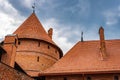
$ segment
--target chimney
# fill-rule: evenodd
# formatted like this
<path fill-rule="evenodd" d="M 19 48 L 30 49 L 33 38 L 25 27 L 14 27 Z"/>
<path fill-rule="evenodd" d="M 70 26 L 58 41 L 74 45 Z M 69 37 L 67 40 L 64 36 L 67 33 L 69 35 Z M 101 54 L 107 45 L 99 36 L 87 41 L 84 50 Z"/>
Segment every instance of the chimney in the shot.
<path fill-rule="evenodd" d="M 48 35 L 52 40 L 53 30 L 51 27 L 48 31 Z"/>
<path fill-rule="evenodd" d="M 4 44 L 3 45 L 4 50 L 5 48 L 6 53 L 2 55 L 1 61 L 6 64 L 12 67 L 14 67 L 15 61 L 16 51 L 18 40 L 17 39 L 17 35 L 12 34 L 14 35 L 9 35 L 5 36 Z"/>
<path fill-rule="evenodd" d="M 106 49 L 104 36 L 104 30 L 102 26 L 99 28 L 100 43 L 100 52 L 102 59 L 106 58 L 107 53 L 106 55 Z"/>

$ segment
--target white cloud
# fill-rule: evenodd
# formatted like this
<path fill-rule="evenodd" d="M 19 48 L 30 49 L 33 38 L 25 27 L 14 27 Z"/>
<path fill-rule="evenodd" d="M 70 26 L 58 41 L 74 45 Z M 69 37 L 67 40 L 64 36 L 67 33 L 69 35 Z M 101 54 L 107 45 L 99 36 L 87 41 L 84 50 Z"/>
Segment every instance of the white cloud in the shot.
<path fill-rule="evenodd" d="M 85 28 L 85 26 L 79 24 L 78 26 L 77 24 L 73 26 L 75 26 L 74 28 L 72 25 L 60 24 L 60 23 L 57 19 L 53 18 L 50 19 L 48 19 L 42 22 L 44 27 L 45 27 L 46 31 L 51 27 L 53 28 L 53 38 L 54 42 L 58 43 L 57 44 L 63 51 L 65 53 L 69 50 L 79 41 L 80 41 L 81 37 L 81 31 L 82 31 L 86 32 L 84 34 L 84 38 L 85 42 L 87 40 L 94 40 L 92 39 L 98 40 L 99 34 L 98 36 L 98 32 L 99 26 L 98 25 L 94 25 L 90 28 L 89 29 L 89 30 Z"/>
<path fill-rule="evenodd" d="M 18 11 L 6 0 L 0 0 L 0 26 L 1 30 L 0 28 L 1 35 L 0 33 L 0 39 L 3 38 L 4 38 L 4 36 L 8 34 L 12 34 L 12 33 L 18 26 L 20 22 L 21 24 L 21 22 L 23 19 L 23 17 L 19 15 Z"/>
<path fill-rule="evenodd" d="M 46 31 L 51 27 L 53 28 L 53 38 L 54 42 L 58 43 L 57 44 L 63 51 L 65 54 L 74 44 L 70 42 L 69 42 L 68 38 L 64 36 L 64 34 L 68 33 L 69 35 L 69 32 L 65 32 L 63 31 L 65 28 L 65 26 L 61 25 L 56 19 L 52 18 L 51 19 L 47 19 L 47 20 L 43 22 L 43 26 L 45 27 Z M 62 35 L 60 35 L 61 33 Z M 64 28 L 64 29 L 63 30 L 63 28 Z"/>

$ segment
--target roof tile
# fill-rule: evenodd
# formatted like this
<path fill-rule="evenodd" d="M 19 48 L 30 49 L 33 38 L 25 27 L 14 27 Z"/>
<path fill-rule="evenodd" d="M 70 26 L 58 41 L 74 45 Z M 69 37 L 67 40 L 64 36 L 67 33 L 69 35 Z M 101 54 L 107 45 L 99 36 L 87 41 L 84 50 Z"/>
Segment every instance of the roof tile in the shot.
<path fill-rule="evenodd" d="M 53 74 L 74 73 L 81 73 L 92 72 L 105 71 L 103 72 L 108 71 L 117 71 L 119 70 L 120 72 L 120 60 L 119 62 L 120 54 L 120 40 L 106 40 L 105 42 L 106 44 L 107 58 L 104 60 L 101 59 L 100 52 L 100 42 L 98 41 L 90 41 L 78 42 L 69 52 L 56 63 L 50 68 L 45 71 L 44 74 Z"/>

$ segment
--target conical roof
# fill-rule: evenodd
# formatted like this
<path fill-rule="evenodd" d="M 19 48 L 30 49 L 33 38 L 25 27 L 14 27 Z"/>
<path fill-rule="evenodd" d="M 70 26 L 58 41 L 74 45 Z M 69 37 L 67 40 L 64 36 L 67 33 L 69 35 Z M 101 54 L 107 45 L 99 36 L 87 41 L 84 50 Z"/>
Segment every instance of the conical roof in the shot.
<path fill-rule="evenodd" d="M 20 27 L 12 34 L 17 34 L 19 39 L 22 38 L 26 38 L 30 39 L 28 38 L 32 39 L 36 39 L 40 40 L 45 41 L 55 46 L 59 49 L 61 58 L 63 54 L 61 50 L 52 40 L 48 35 L 46 31 L 44 29 L 42 25 L 37 17 L 35 13 L 33 13 L 23 22 L 22 26 L 21 24 Z"/>
<path fill-rule="evenodd" d="M 36 13 L 32 13 L 28 18 L 28 19 L 24 21 L 24 23 L 13 33 L 16 34 L 17 34 L 19 38 L 29 38 L 43 40 L 49 42 L 53 44 L 55 44 L 52 40 L 48 35 L 44 29 L 42 25 L 35 14 Z"/>
<path fill-rule="evenodd" d="M 107 58 L 104 60 L 103 61 L 100 53 L 100 48 L 99 44 L 100 45 L 99 41 L 90 41 L 78 42 L 69 52 L 56 63 L 51 67 L 47 69 L 47 70 L 40 74 L 41 75 L 55 75 L 72 74 L 79 74 L 92 73 L 109 72 L 120 71 L 120 60 L 119 62 L 120 54 L 120 40 L 106 40 L 106 44 Z"/>

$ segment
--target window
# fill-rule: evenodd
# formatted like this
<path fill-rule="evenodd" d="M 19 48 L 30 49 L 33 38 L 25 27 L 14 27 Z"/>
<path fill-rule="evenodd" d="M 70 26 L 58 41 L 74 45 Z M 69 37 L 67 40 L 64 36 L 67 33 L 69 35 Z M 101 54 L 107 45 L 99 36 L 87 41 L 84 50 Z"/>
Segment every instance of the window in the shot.
<path fill-rule="evenodd" d="M 44 64 L 41 65 L 44 66 Z"/>
<path fill-rule="evenodd" d="M 37 58 L 37 62 L 39 62 L 39 55 Z"/>
<path fill-rule="evenodd" d="M 15 41 L 15 45 L 17 41 L 17 40 L 16 38 Z"/>
<path fill-rule="evenodd" d="M 48 44 L 48 49 L 50 49 L 50 46 Z"/>
<path fill-rule="evenodd" d="M 87 77 L 87 80 L 91 80 L 91 77 Z"/>
<path fill-rule="evenodd" d="M 40 42 L 38 42 L 38 47 L 40 47 Z"/>
<path fill-rule="evenodd" d="M 57 53 L 57 50 L 55 50 L 55 53 Z"/>
<path fill-rule="evenodd" d="M 45 77 L 46 76 L 42 76 L 40 80 L 46 80 Z"/>
<path fill-rule="evenodd" d="M 114 80 L 119 80 L 119 77 L 118 76 L 114 76 Z"/>
<path fill-rule="evenodd" d="M 18 45 L 22 44 L 20 43 L 22 42 L 18 41 Z"/>
<path fill-rule="evenodd" d="M 64 76 L 64 80 L 67 80 L 66 76 L 65 78 Z"/>

